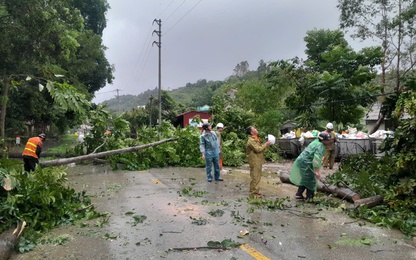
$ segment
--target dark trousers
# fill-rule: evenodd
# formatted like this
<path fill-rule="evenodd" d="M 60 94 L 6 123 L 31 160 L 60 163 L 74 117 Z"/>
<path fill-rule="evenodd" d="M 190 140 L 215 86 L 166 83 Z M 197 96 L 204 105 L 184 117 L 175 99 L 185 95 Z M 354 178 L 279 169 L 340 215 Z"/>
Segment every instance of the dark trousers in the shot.
<path fill-rule="evenodd" d="M 28 172 L 34 171 L 36 167 L 36 166 L 39 162 L 40 161 L 36 158 L 32 157 L 25 157 L 23 158 L 24 164 L 24 170 Z"/>
<path fill-rule="evenodd" d="M 297 191 L 296 196 L 303 196 L 303 192 L 304 192 L 306 188 L 306 198 L 309 199 L 313 199 L 314 195 L 314 190 L 310 190 L 308 189 L 304 186 L 299 186 Z"/>

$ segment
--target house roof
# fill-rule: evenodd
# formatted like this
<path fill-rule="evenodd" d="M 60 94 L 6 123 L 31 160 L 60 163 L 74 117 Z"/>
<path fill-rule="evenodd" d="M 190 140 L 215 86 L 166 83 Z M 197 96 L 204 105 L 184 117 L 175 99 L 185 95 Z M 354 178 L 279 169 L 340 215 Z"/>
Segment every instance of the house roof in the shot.
<path fill-rule="evenodd" d="M 290 122 L 286 123 L 280 127 L 281 131 L 283 129 L 291 128 L 293 128 L 297 127 L 297 124 L 293 122 Z"/>
<path fill-rule="evenodd" d="M 183 116 L 190 113 L 203 114 L 207 115 L 211 115 L 210 113 L 203 111 L 191 110 L 186 112 L 185 112 L 176 116 L 177 117 Z"/>
<path fill-rule="evenodd" d="M 366 115 L 365 114 L 364 120 L 369 121 L 377 121 L 379 117 L 380 111 L 382 107 L 382 103 L 378 101 L 376 101 L 370 108 L 370 109 Z M 401 119 L 409 119 L 412 117 L 406 112 L 405 111 L 401 117 Z"/>
<path fill-rule="evenodd" d="M 364 120 L 369 121 L 377 121 L 379 117 L 381 106 L 381 102 L 378 101 L 374 103 L 373 104 L 370 108 L 366 115 L 365 114 Z"/>

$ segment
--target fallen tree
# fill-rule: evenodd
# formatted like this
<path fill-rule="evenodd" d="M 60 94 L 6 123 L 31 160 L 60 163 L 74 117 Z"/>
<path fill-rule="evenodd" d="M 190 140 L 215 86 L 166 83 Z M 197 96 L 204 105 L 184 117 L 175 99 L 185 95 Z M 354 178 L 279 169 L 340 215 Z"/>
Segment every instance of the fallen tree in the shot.
<path fill-rule="evenodd" d="M 340 198 L 353 202 L 360 199 L 360 195 L 357 193 L 349 189 L 345 188 L 340 188 L 336 186 L 332 185 L 329 185 L 325 184 L 319 180 L 318 181 L 318 185 L 317 190 L 319 191 L 328 193 L 333 194 Z M 287 183 L 292 184 L 289 179 L 289 175 L 285 173 L 280 173 L 280 179 L 283 183 Z"/>
<path fill-rule="evenodd" d="M 357 200 L 354 201 L 354 207 L 366 206 L 369 208 L 377 205 L 383 202 L 384 199 L 383 196 L 379 195 L 375 195 L 375 196 L 370 197 Z"/>
<path fill-rule="evenodd" d="M 47 161 L 43 161 L 38 164 L 43 167 L 54 166 L 58 166 L 73 163 L 82 161 L 95 159 L 112 155 L 124 153 L 128 152 L 132 152 L 143 149 L 156 146 L 164 143 L 173 141 L 179 139 L 177 138 L 171 138 L 163 140 L 160 141 L 142 145 L 138 146 L 131 147 L 114 150 L 97 153 L 94 153 L 75 157 L 58 159 Z"/>
<path fill-rule="evenodd" d="M 42 157 L 63 157 L 66 155 L 62 153 L 54 153 L 44 152 L 43 154 L 42 152 Z M 8 152 L 6 156 L 9 158 L 23 158 L 22 153 L 23 152 Z M 0 153 L 0 157 L 1 157 L 5 156 L 4 153 Z M 21 150 L 23 151 L 23 149 Z"/>

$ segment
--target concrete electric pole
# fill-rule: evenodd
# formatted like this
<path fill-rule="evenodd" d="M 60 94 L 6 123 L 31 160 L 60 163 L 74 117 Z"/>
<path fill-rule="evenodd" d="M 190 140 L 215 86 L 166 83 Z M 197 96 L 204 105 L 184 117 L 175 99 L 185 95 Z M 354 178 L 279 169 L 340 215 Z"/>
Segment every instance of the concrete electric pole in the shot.
<path fill-rule="evenodd" d="M 159 50 L 159 54 L 158 73 L 158 99 L 159 115 L 158 122 L 159 128 L 160 128 L 161 122 L 161 102 L 162 104 L 161 97 L 161 34 L 162 36 L 161 29 L 161 25 L 162 23 L 161 19 L 157 20 L 156 18 L 153 22 L 154 24 L 155 22 L 158 24 L 159 28 L 159 30 L 154 30 L 153 33 L 155 33 L 158 35 L 159 39 L 159 41 L 154 41 L 153 44 L 155 44 L 158 46 Z M 159 139 L 160 141 L 161 137 L 160 129 L 158 131 L 159 133 Z"/>

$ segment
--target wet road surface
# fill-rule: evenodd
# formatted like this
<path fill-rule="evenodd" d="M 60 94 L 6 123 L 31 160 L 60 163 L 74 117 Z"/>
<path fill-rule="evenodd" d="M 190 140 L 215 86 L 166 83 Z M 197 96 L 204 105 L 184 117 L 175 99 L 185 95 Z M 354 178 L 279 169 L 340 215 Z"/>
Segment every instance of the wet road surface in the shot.
<path fill-rule="evenodd" d="M 48 235 L 70 235 L 71 241 L 59 246 L 44 245 L 38 246 L 34 251 L 21 255 L 16 255 L 11 259 L 207 259 L 363 259 L 416 259 L 416 250 L 399 231 L 380 228 L 364 221 L 349 218 L 342 210 L 329 210 L 314 204 L 296 202 L 293 198 L 296 187 L 281 183 L 278 177 L 279 171 L 288 170 L 277 166 L 264 167 L 264 172 L 261 183 L 261 190 L 266 200 L 287 199 L 284 210 L 271 210 L 261 209 L 249 204 L 247 198 L 248 194 L 249 174 L 246 167 L 236 168 L 227 168 L 228 173 L 223 175 L 224 182 L 206 182 L 204 168 L 174 168 L 152 169 L 144 171 L 111 171 L 105 166 L 80 165 L 69 169 L 69 184 L 78 191 L 85 190 L 92 196 L 92 201 L 98 211 L 111 213 L 108 222 L 101 227 L 90 225 L 86 227 L 74 226 L 58 228 Z M 210 249 L 180 250 L 186 248 L 195 248 L 206 247 L 209 241 L 221 242 L 227 239 L 245 245 L 225 250 Z M 248 230 L 248 234 L 239 237 L 241 230 Z"/>

